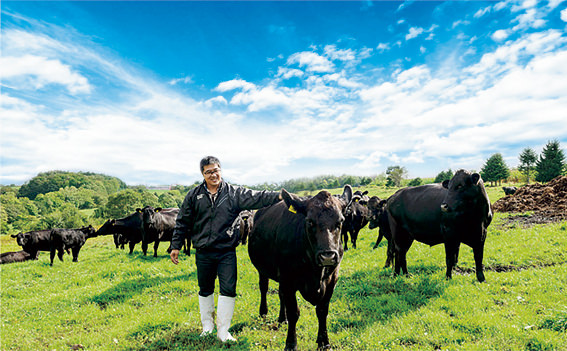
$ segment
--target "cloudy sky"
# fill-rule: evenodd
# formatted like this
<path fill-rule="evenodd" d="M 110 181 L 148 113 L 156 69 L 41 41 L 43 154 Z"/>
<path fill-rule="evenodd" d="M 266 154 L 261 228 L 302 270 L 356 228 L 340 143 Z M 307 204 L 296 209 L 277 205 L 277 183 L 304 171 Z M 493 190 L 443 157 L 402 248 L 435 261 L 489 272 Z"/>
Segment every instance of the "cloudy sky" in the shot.
<path fill-rule="evenodd" d="M 388 166 L 399 165 L 406 167 L 410 177 L 431 177 L 448 168 L 479 170 L 488 157 L 500 151 L 510 167 L 517 166 L 520 150 L 530 146 L 538 153 L 549 140 L 558 139 L 563 149 L 567 148 L 567 1 L 396 1 L 306 2 L 221 1 L 217 2 L 1 1 L 0 184 L 21 184 L 40 172 L 52 170 L 90 171 L 119 177 L 128 184 L 189 184 L 201 178 L 197 163 L 205 154 L 220 157 L 226 179 L 239 184 L 255 184 L 328 174 L 376 175 L 384 172 Z"/>

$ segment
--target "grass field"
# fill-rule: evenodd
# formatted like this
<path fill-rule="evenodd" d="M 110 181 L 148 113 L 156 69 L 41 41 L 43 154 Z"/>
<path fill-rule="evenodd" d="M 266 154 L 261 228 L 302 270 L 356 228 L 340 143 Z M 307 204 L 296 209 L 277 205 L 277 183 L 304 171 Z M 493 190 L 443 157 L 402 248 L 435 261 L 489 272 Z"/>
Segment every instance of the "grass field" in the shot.
<path fill-rule="evenodd" d="M 332 299 L 328 321 L 329 337 L 334 350 L 567 350 L 567 222 L 527 227 L 506 224 L 507 214 L 497 214 L 488 232 L 484 261 L 487 283 L 479 284 L 471 270 L 475 266 L 471 249 L 462 245 L 458 272 L 449 282 L 444 279 L 445 265 L 443 245 L 431 247 L 415 242 L 408 254 L 409 277 L 393 277 L 391 268 L 384 268 L 386 243 L 372 251 L 378 233 L 365 228 L 360 235 L 357 249 L 347 251 L 341 264 L 340 279 Z M 1 318 L 0 349 L 5 350 L 192 350 L 262 350 L 283 349 L 288 325 L 277 325 L 278 300 L 276 283 L 272 282 L 268 299 L 270 310 L 265 321 L 258 316 L 259 295 L 257 274 L 248 257 L 247 247 L 238 246 L 239 272 L 238 294 L 232 330 L 239 343 L 230 346 L 221 344 L 214 336 L 199 339 L 200 323 L 197 294 L 198 290 L 194 258 L 183 256 L 178 266 L 172 265 L 162 243 L 157 258 L 142 256 L 139 244 L 132 255 L 114 248 L 111 236 L 88 239 L 76 264 L 66 254 L 64 263 L 57 260 L 50 268 L 48 253 L 42 252 L 38 261 L 1 265 Z M 314 308 L 298 294 L 301 316 L 298 323 L 298 347 L 302 350 L 316 350 L 317 319 Z M 1 252 L 19 250 L 13 238 L 1 236 Z M 497 189 L 488 188 L 492 202 L 498 198 Z M 370 191 L 380 197 L 379 190 Z"/>

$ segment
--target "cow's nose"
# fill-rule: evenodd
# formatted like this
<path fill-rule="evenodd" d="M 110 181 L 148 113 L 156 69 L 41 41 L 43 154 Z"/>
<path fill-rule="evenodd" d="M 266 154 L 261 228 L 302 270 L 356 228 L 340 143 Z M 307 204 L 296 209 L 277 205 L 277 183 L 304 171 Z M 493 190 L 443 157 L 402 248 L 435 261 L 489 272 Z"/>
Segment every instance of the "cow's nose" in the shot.
<path fill-rule="evenodd" d="M 448 212 L 450 211 L 449 207 L 447 203 L 442 203 L 440 207 L 442 212 Z"/>
<path fill-rule="evenodd" d="M 319 253 L 318 257 L 320 265 L 323 266 L 333 266 L 338 264 L 338 252 L 333 250 L 331 251 L 327 251 Z"/>

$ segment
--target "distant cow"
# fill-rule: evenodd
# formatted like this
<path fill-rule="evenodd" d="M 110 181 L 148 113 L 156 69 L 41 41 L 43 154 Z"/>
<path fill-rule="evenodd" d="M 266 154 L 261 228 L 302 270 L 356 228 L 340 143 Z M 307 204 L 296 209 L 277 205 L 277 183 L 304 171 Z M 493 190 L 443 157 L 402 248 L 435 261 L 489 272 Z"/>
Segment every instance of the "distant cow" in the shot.
<path fill-rule="evenodd" d="M 29 253 L 23 250 L 15 252 L 7 252 L 0 254 L 0 264 L 3 264 L 19 262 L 23 262 L 27 260 L 31 260 L 34 258 Z"/>
<path fill-rule="evenodd" d="M 150 206 L 147 206 L 142 209 L 142 251 L 146 256 L 148 244 L 154 242 L 154 257 L 157 257 L 157 250 L 161 241 L 167 241 L 171 242 L 171 240 L 176 220 L 180 208 L 168 208 L 164 209 L 160 208 L 154 208 Z M 168 253 L 170 250 L 168 247 Z"/>
<path fill-rule="evenodd" d="M 51 248 L 50 249 L 50 264 L 52 267 L 56 250 L 59 260 L 63 261 L 64 250 L 72 249 L 71 250 L 73 258 L 72 262 L 78 262 L 78 258 L 79 252 L 87 239 L 96 236 L 96 231 L 90 224 L 89 226 L 77 229 L 55 229 L 51 230 L 50 239 Z"/>
<path fill-rule="evenodd" d="M 326 323 L 330 301 L 339 275 L 339 266 L 343 256 L 343 249 L 340 241 L 341 227 L 348 208 L 352 200 L 352 188 L 347 184 L 341 198 L 334 197 L 328 191 L 322 191 L 312 198 L 301 198 L 282 189 L 283 201 L 269 207 L 258 210 L 254 218 L 254 226 L 250 234 L 248 248 L 251 261 L 258 271 L 261 296 L 260 315 L 265 316 L 268 310 L 266 296 L 270 279 L 279 281 L 280 310 L 278 322 L 289 321 L 285 350 L 296 350 L 297 345 L 296 326 L 299 316 L 299 311 L 296 296 L 298 290 L 307 301 L 316 307 L 316 312 L 319 322 L 319 327 L 317 341 L 319 348 L 330 348 Z"/>
<path fill-rule="evenodd" d="M 106 235 L 113 235 L 115 244 L 117 248 L 127 242 L 129 245 L 129 254 L 132 254 L 136 244 L 142 241 L 142 210 L 138 208 L 135 212 L 121 219 L 111 219 L 106 221 L 98 230 L 96 234 L 97 236 Z"/>
<path fill-rule="evenodd" d="M 492 219 L 492 213 L 489 200 L 480 175 L 463 170 L 458 170 L 450 181 L 445 181 L 441 184 L 432 184 L 414 187 L 410 187 L 399 190 L 387 200 L 386 208 L 391 232 L 396 248 L 395 273 L 399 274 L 401 269 L 407 275 L 406 254 L 414 240 L 433 246 L 441 243 L 445 244 L 447 270 L 446 277 L 451 278 L 453 269 L 458 261 L 459 245 L 463 243 L 471 247 L 474 254 L 477 280 L 481 282 L 485 281 L 482 262 L 487 229 Z"/>
<path fill-rule="evenodd" d="M 517 191 L 517 187 L 513 186 L 509 187 L 502 187 L 503 191 L 504 191 L 505 195 L 512 195 Z"/>
<path fill-rule="evenodd" d="M 368 199 L 368 191 L 361 192 L 357 190 L 354 194 L 354 199 L 350 207 L 348 212 L 345 216 L 345 221 L 342 227 L 341 235 L 343 239 L 344 251 L 348 250 L 348 239 L 350 234 L 352 246 L 356 249 L 356 243 L 360 230 L 366 226 L 368 222 L 368 217 L 369 213 L 367 205 Z"/>
<path fill-rule="evenodd" d="M 388 241 L 387 250 L 387 256 L 385 264 L 385 268 L 390 266 L 394 261 L 395 253 L 395 248 L 390 231 L 388 219 L 388 214 L 385 207 L 387 200 L 381 200 L 378 196 L 373 196 L 368 200 L 369 220 L 369 229 L 379 228 L 379 235 L 373 248 L 376 249 L 384 237 Z"/>
<path fill-rule="evenodd" d="M 238 229 L 240 236 L 240 240 L 243 245 L 246 245 L 248 237 L 252 229 L 254 220 L 253 221 L 254 214 L 252 211 L 246 210 L 240 213 L 235 223 Z"/>
<path fill-rule="evenodd" d="M 11 235 L 12 238 L 16 238 L 17 244 L 21 246 L 23 250 L 30 254 L 32 259 L 36 260 L 38 256 L 39 251 L 50 251 L 50 237 L 51 229 L 43 230 L 31 231 L 23 233 L 19 233 L 16 235 Z"/>

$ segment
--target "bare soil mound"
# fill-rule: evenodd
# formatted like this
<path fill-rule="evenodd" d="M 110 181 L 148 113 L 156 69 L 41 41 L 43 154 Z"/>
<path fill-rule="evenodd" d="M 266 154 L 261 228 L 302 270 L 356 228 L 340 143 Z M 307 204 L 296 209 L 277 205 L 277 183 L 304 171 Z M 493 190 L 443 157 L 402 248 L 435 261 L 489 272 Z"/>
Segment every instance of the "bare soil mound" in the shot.
<path fill-rule="evenodd" d="M 561 176 L 555 178 L 546 184 L 532 184 L 521 187 L 512 195 L 506 196 L 496 201 L 493 205 L 493 210 L 500 212 L 522 212 L 533 211 L 535 217 L 544 218 L 550 221 L 555 221 L 567 219 L 567 176 Z"/>

